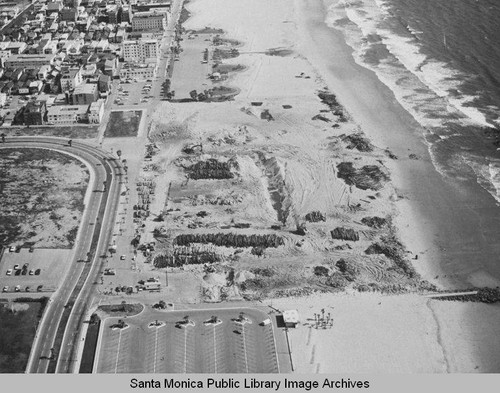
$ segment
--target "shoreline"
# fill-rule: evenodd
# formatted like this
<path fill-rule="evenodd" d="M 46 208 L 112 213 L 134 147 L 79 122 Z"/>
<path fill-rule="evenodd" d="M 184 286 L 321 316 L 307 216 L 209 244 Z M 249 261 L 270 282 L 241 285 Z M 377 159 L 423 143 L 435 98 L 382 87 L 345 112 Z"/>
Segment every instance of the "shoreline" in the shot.
<path fill-rule="evenodd" d="M 302 17 L 297 16 L 302 34 L 301 49 L 316 67 L 326 81 L 370 139 L 381 148 L 387 147 L 400 159 L 386 161 L 392 175 L 392 183 L 403 200 L 396 202 L 400 214 L 397 220 L 397 226 L 404 244 L 415 254 L 419 254 L 419 259 L 413 263 L 418 272 L 429 281 L 445 288 L 465 288 L 473 286 L 487 286 L 494 287 L 500 285 L 500 269 L 493 269 L 490 262 L 498 249 L 493 242 L 493 233 L 500 225 L 497 209 L 492 196 L 478 185 L 446 179 L 438 173 L 432 163 L 425 139 L 425 132 L 412 116 L 398 103 L 389 88 L 379 81 L 375 73 L 357 64 L 352 57 L 353 50 L 346 43 L 341 32 L 331 28 L 325 23 L 326 5 L 315 0 L 296 0 L 295 4 Z M 415 154 L 420 160 L 411 160 L 408 154 Z M 484 218 L 490 216 L 492 221 L 484 225 Z M 479 211 L 483 205 L 491 214 Z M 474 259 L 478 262 L 472 266 L 470 259 Z"/>

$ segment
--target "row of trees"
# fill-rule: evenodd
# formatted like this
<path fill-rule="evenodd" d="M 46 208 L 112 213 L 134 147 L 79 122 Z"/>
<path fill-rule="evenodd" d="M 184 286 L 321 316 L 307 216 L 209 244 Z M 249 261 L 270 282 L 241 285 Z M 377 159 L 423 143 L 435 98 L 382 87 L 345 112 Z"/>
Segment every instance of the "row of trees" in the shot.
<path fill-rule="evenodd" d="M 228 233 L 207 233 L 203 234 L 185 234 L 179 235 L 174 239 L 174 245 L 185 246 L 195 243 L 200 243 L 205 244 L 209 243 L 220 246 L 240 248 L 247 247 L 261 247 L 266 248 L 271 247 L 276 248 L 284 244 L 283 238 L 275 234 L 257 235 L 255 234 L 251 235 Z"/>

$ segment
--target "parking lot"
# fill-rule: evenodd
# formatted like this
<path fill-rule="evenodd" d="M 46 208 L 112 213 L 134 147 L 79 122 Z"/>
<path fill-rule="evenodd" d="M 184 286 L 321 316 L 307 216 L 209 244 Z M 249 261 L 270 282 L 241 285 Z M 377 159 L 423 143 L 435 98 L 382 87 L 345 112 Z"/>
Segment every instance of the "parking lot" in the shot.
<path fill-rule="evenodd" d="M 183 51 L 180 55 L 178 61 L 175 65 L 173 73 L 171 91 L 175 91 L 175 99 L 185 99 L 190 98 L 190 91 L 194 90 L 201 92 L 212 87 L 212 82 L 208 79 L 208 75 L 212 72 L 211 61 L 204 62 L 203 52 L 210 46 L 211 34 L 199 34 L 183 41 Z"/>
<path fill-rule="evenodd" d="M 126 326 L 122 328 L 112 327 L 117 324 L 120 318 L 108 318 L 102 326 L 101 344 L 97 356 L 97 364 L 94 370 L 98 373 L 275 373 L 279 371 L 273 327 L 272 323 L 266 324 L 261 323 L 269 317 L 264 312 L 254 309 L 245 308 L 239 309 L 164 311 L 147 310 L 137 316 L 122 319 Z"/>
<path fill-rule="evenodd" d="M 0 262 L 0 285 L 4 294 L 9 293 L 24 292 L 23 295 L 32 292 L 50 292 L 56 289 L 64 275 L 71 259 L 71 250 L 61 249 L 34 249 L 32 253 L 26 248 L 22 248 L 18 252 L 5 250 Z"/>
<path fill-rule="evenodd" d="M 152 87 L 153 83 L 158 83 L 154 78 L 147 81 L 130 81 L 129 83 L 122 81 L 116 85 L 112 95 L 112 108 L 118 109 L 127 106 L 145 106 L 154 98 Z"/>

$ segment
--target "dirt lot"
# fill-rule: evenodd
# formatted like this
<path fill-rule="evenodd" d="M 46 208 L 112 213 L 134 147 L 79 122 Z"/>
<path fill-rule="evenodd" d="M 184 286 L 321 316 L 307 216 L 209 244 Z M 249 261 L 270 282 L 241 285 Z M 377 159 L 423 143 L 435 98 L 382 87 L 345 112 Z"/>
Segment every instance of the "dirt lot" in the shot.
<path fill-rule="evenodd" d="M 89 174 L 86 166 L 75 158 L 53 151 L 42 149 L 0 149 L 0 205 L 2 209 L 0 213 L 0 244 L 7 245 L 19 245 L 40 247 L 69 248 L 73 246 L 84 207 L 84 200 L 89 178 Z"/>
<path fill-rule="evenodd" d="M 49 136 L 62 137 L 74 139 L 89 139 L 96 138 L 98 133 L 98 126 L 73 125 L 75 126 L 53 127 L 55 126 L 39 127 L 29 127 L 6 129 L 2 130 L 7 136 L 11 135 L 16 136 Z"/>
<path fill-rule="evenodd" d="M 140 121 L 142 115 L 142 111 L 115 111 L 111 112 L 110 116 L 105 133 L 105 137 L 111 138 L 114 137 L 128 137 L 137 136 Z"/>
<path fill-rule="evenodd" d="M 158 312 L 148 310 L 136 317 L 127 317 L 124 321 L 128 327 L 121 329 L 114 329 L 110 327 L 118 322 L 118 318 L 110 318 L 105 321 L 102 330 L 103 335 L 98 357 L 97 373 L 256 373 L 261 372 L 272 373 L 279 372 L 272 324 L 260 327 L 259 322 L 267 318 L 266 314 L 254 309 L 223 309 L 203 311 L 199 310 Z M 205 324 L 212 316 L 216 316 L 221 323 Z M 245 319 L 238 321 L 241 310 Z M 156 320 L 160 326 L 151 326 Z M 180 321 L 188 321 L 184 326 Z"/>
<path fill-rule="evenodd" d="M 71 250 L 63 249 L 36 249 L 32 252 L 23 247 L 18 253 L 5 251 L 0 261 L 0 285 L 2 289 L 7 286 L 7 293 L 14 295 L 16 286 L 20 285 L 20 291 L 25 293 L 28 286 L 31 293 L 36 292 L 39 285 L 43 286 L 41 292 L 51 292 L 55 290 L 65 275 L 71 255 Z M 22 275 L 22 269 L 17 275 L 13 267 L 18 264 L 21 269 L 27 262 L 28 266 L 26 275 Z M 40 268 L 40 275 L 29 274 L 32 269 L 33 273 Z M 12 268 L 12 274 L 7 276 L 6 271 Z"/>

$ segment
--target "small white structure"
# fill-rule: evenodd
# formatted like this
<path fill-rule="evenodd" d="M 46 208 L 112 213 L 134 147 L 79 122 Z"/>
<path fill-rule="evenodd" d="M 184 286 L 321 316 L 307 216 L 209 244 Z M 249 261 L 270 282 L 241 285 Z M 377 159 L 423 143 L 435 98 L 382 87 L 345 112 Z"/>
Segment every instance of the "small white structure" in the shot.
<path fill-rule="evenodd" d="M 283 313 L 283 319 L 286 327 L 291 327 L 295 328 L 298 323 L 300 322 L 299 315 L 297 310 L 285 310 Z"/>

